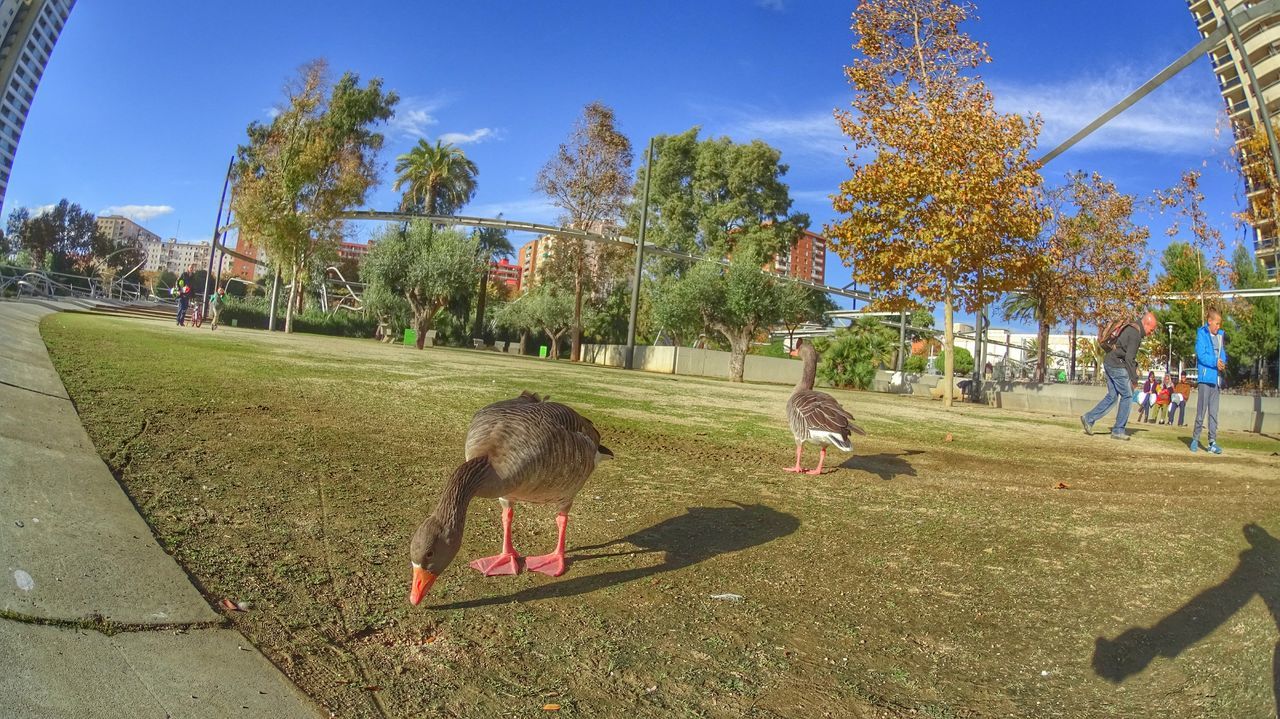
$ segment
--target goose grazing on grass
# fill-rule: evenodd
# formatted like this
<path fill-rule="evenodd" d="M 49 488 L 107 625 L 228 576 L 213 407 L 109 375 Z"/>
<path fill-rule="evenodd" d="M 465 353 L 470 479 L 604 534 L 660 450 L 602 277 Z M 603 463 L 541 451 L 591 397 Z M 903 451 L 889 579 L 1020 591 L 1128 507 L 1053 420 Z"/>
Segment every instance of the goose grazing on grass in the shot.
<path fill-rule="evenodd" d="M 820 459 L 816 468 L 806 473 L 813 475 L 821 474 L 826 452 L 826 445 L 832 445 L 846 452 L 851 451 L 850 432 L 866 435 L 864 430 L 852 423 L 853 416 L 839 405 L 836 399 L 825 393 L 813 390 L 816 373 L 817 353 L 811 343 L 802 340 L 799 350 L 803 363 L 802 375 L 788 401 L 787 408 L 788 420 L 796 442 L 796 462 L 793 467 L 783 468 L 789 472 L 804 472 L 801 461 L 804 443 L 820 444 Z"/>
<path fill-rule="evenodd" d="M 472 561 L 469 565 L 487 576 L 518 574 L 522 558 L 512 545 L 513 501 L 557 504 L 558 541 L 551 554 L 524 558 L 524 568 L 557 577 L 565 571 L 565 542 L 569 510 L 577 493 L 600 462 L 613 457 L 612 451 L 600 444 L 600 435 L 591 422 L 565 405 L 548 401 L 527 391 L 515 398 L 488 405 L 474 415 L 465 441 L 465 460 L 448 479 L 434 512 L 417 528 L 411 540 L 412 583 L 409 601 L 416 606 L 438 577 L 453 561 L 461 545 L 467 509 L 474 497 L 497 498 L 502 508 L 503 542 L 500 554 Z"/>

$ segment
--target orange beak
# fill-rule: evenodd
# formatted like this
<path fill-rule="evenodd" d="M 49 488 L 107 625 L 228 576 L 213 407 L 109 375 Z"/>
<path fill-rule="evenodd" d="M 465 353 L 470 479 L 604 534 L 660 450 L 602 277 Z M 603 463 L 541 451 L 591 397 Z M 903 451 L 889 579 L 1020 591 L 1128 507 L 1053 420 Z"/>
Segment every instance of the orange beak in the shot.
<path fill-rule="evenodd" d="M 415 606 L 419 604 L 423 597 L 431 588 L 436 579 L 437 575 L 415 565 L 412 570 L 412 577 L 411 592 L 409 598 L 410 603 Z"/>

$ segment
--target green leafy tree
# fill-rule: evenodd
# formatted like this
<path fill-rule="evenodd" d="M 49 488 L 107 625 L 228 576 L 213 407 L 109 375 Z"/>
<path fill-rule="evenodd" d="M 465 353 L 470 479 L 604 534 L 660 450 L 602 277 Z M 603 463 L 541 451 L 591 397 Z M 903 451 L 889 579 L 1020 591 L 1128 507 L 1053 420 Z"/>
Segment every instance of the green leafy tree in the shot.
<path fill-rule="evenodd" d="M 525 354 L 528 337 L 540 329 L 537 319 L 531 311 L 533 304 L 529 302 L 530 298 L 536 296 L 537 289 L 535 289 L 510 302 L 505 304 L 495 312 L 494 321 L 497 326 L 519 334 L 519 354 Z"/>
<path fill-rule="evenodd" d="M 1203 272 L 1205 261 L 1203 254 L 1188 243 L 1174 241 L 1166 248 L 1161 258 L 1162 272 L 1158 277 L 1156 285 L 1161 293 L 1177 293 L 1184 292 L 1198 295 L 1203 291 L 1216 291 L 1218 287 L 1216 275 Z M 1168 342 L 1166 324 L 1174 324 L 1172 343 L 1173 357 L 1175 365 L 1179 359 L 1188 360 L 1194 356 L 1196 332 L 1203 323 L 1202 299 L 1169 301 L 1165 308 L 1154 310 L 1160 325 L 1161 341 Z"/>
<path fill-rule="evenodd" d="M 801 325 L 810 323 L 825 326 L 830 325 L 826 313 L 838 308 L 826 293 L 799 284 L 783 282 L 778 289 L 779 310 L 781 322 L 788 334 L 788 346 L 795 347 L 794 333 Z"/>
<path fill-rule="evenodd" d="M 65 198 L 45 212 L 32 217 L 27 209 L 14 210 L 9 217 L 8 234 L 14 244 L 28 255 L 34 267 L 60 272 L 83 273 L 92 270 L 95 249 L 101 249 L 108 243 L 97 227 L 95 216 Z"/>
<path fill-rule="evenodd" d="M 699 325 L 706 330 L 717 332 L 727 340 L 731 352 L 729 371 L 731 381 L 742 382 L 746 355 L 752 340 L 762 331 L 780 322 L 782 305 L 778 279 L 760 271 L 760 256 L 750 251 L 736 253 L 727 269 L 716 263 L 703 262 L 691 269 L 683 278 L 671 281 L 666 292 L 655 299 L 656 317 L 677 326 L 689 327 Z"/>
<path fill-rule="evenodd" d="M 833 205 L 845 218 L 827 228 L 832 249 L 853 266 L 855 280 L 876 287 L 885 308 L 897 308 L 920 299 L 943 303 L 945 346 L 954 347 L 953 316 L 956 306 L 972 312 L 991 304 L 999 295 L 1022 286 L 1036 254 L 1035 242 L 1046 215 L 1040 203 L 1041 178 L 1031 154 L 1041 125 L 1038 119 L 996 112 L 993 98 L 979 77 L 968 74 L 989 60 L 985 47 L 960 30 L 973 6 L 946 0 L 862 0 L 853 15 L 857 55 L 845 72 L 855 92 L 851 110 L 836 115 L 850 141 L 852 177 L 842 183 Z M 944 384 L 951 384 L 955 367 L 944 364 Z M 951 406 L 951 394 L 946 392 L 944 406 Z"/>
<path fill-rule="evenodd" d="M 475 240 L 456 231 L 438 229 L 426 221 L 413 221 L 405 228 L 388 224 L 375 240 L 375 244 L 366 257 L 363 268 L 368 288 L 378 297 L 399 296 L 407 302 L 411 325 L 417 332 L 416 347 L 422 349 L 435 316 L 455 297 L 469 292 L 480 270 Z"/>
<path fill-rule="evenodd" d="M 473 198 L 477 188 L 478 167 L 459 147 L 438 140 L 434 146 L 422 138 L 410 151 L 397 157 L 395 168 L 397 178 L 393 188 L 397 193 L 403 189 L 401 204 L 402 211 L 436 215 L 453 215 Z"/>
<path fill-rule="evenodd" d="M 249 142 L 238 149 L 232 207 L 243 232 L 261 242 L 272 264 L 282 270 L 292 292 L 286 303 L 285 331 L 291 332 L 295 308 L 301 301 L 303 280 L 319 250 L 342 239 L 343 226 L 338 214 L 364 203 L 368 191 L 377 181 L 376 156 L 385 139 L 371 128 L 391 117 L 398 98 L 394 92 L 383 92 L 381 79 L 375 78 L 361 88 L 358 76 L 348 72 L 330 87 L 325 62 L 317 59 L 302 68 L 297 79 L 286 88 L 286 104 L 268 126 L 254 121 L 248 128 Z"/>
<path fill-rule="evenodd" d="M 1276 380 L 1275 375 L 1269 372 L 1265 377 L 1262 371 L 1263 364 L 1273 361 L 1280 362 L 1277 353 L 1280 349 L 1280 331 L 1277 314 L 1280 304 L 1276 296 L 1235 300 L 1232 304 L 1229 314 L 1235 325 L 1231 343 L 1229 358 L 1240 361 L 1242 366 L 1249 367 L 1262 385 Z M 1272 286 L 1260 261 L 1244 245 L 1236 245 L 1232 259 L 1233 285 L 1239 289 L 1259 288 Z"/>
<path fill-rule="evenodd" d="M 539 171 L 535 187 L 550 198 L 553 203 L 564 211 L 562 222 L 570 228 L 598 232 L 618 226 L 631 187 L 632 147 L 629 139 L 617 129 L 614 110 L 601 102 L 591 102 L 584 109 L 583 116 L 577 121 L 567 141 L 559 146 L 555 155 Z M 555 250 L 547 266 L 547 274 L 553 281 L 571 291 L 573 298 L 573 314 L 571 344 L 571 361 L 579 361 L 583 326 L 584 299 L 598 290 L 618 254 L 626 251 L 577 237 L 563 236 L 555 239 Z"/>
<path fill-rule="evenodd" d="M 572 297 L 562 289 L 548 283 L 543 283 L 531 290 L 522 301 L 527 305 L 523 311 L 528 315 L 528 321 L 545 333 L 551 341 L 550 354 L 551 359 L 559 359 L 560 340 L 574 324 L 574 305 Z"/>
<path fill-rule="evenodd" d="M 744 246 L 766 259 L 791 247 L 801 231 L 809 225 L 809 217 L 802 213 L 792 214 L 788 186 L 782 181 L 789 168 L 780 162 L 780 151 L 759 140 L 740 145 L 725 137 L 700 141 L 698 126 L 681 134 L 656 137 L 654 167 L 642 167 L 634 191 L 637 197 L 643 192 L 645 176 L 651 172 L 650 213 L 647 241 L 662 247 L 700 255 L 723 256 Z M 681 274 L 689 268 L 686 262 L 659 259 L 658 275 Z M 639 202 L 633 202 L 630 227 L 639 228 Z"/>

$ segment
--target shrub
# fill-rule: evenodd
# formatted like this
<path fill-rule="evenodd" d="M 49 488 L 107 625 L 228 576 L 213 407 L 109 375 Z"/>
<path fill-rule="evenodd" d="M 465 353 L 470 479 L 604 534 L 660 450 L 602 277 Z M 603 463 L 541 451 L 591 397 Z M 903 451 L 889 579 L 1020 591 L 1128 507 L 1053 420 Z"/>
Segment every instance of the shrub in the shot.
<path fill-rule="evenodd" d="M 974 365 L 974 360 L 971 353 L 966 349 L 962 347 L 957 347 L 954 362 L 954 371 L 956 375 L 969 374 L 973 371 Z M 943 367 L 945 367 L 945 351 L 939 353 L 935 362 L 935 366 L 941 372 Z"/>
<path fill-rule="evenodd" d="M 363 313 L 341 310 L 331 314 L 314 307 L 309 307 L 303 312 L 294 316 L 294 331 L 337 336 L 372 338 L 377 323 Z M 234 318 L 238 327 L 256 329 L 266 329 L 268 325 L 269 298 L 236 298 L 228 296 L 219 323 L 230 326 Z M 283 319 L 282 307 L 278 307 L 277 327 L 282 327 Z"/>
<path fill-rule="evenodd" d="M 911 355 L 905 360 L 904 367 L 904 372 L 915 374 L 920 374 L 924 373 L 927 367 L 928 361 L 926 357 L 922 355 Z"/>
<path fill-rule="evenodd" d="M 814 347 L 822 353 L 822 361 L 819 368 L 819 375 L 833 386 L 866 389 L 872 385 L 876 370 L 891 360 L 897 346 L 897 335 L 872 318 L 864 318 L 852 327 L 838 330 L 832 339 Z"/>

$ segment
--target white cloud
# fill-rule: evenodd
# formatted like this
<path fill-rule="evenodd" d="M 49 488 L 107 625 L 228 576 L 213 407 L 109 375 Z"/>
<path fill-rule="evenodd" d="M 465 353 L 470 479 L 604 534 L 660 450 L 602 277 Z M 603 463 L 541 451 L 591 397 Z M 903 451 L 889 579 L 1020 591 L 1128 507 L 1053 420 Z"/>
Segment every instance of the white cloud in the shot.
<path fill-rule="evenodd" d="M 477 217 L 494 218 L 501 214 L 505 220 L 549 224 L 557 224 L 563 210 L 553 204 L 545 197 L 532 196 L 524 199 L 498 202 L 479 203 L 466 206 L 460 214 Z"/>
<path fill-rule="evenodd" d="M 401 100 L 396 109 L 395 114 L 388 124 L 392 134 L 402 137 L 415 138 L 426 138 L 428 127 L 438 124 L 438 120 L 433 114 L 448 103 L 444 98 L 429 99 L 408 97 Z"/>
<path fill-rule="evenodd" d="M 794 201 L 809 202 L 818 202 L 829 203 L 831 196 L 836 193 L 831 190 L 790 190 L 789 195 Z"/>
<path fill-rule="evenodd" d="M 1227 141 L 1217 130 L 1223 117 L 1223 104 L 1212 84 L 1194 81 L 1191 77 L 1177 76 L 1123 112 L 1074 147 L 1083 150 L 1120 150 L 1201 155 Z M 1041 151 L 1049 151 L 1084 127 L 1140 86 L 1148 78 L 1133 70 L 1119 69 L 1101 77 L 1082 77 L 1055 84 L 1020 85 L 997 82 L 989 83 L 999 109 L 1006 112 L 1039 113 L 1044 121 L 1039 144 Z"/>
<path fill-rule="evenodd" d="M 490 128 L 480 128 L 470 133 L 461 133 L 455 132 L 445 133 L 439 136 L 439 140 L 449 144 L 460 145 L 482 142 L 491 139 L 496 139 L 500 137 L 500 131 Z"/>
<path fill-rule="evenodd" d="M 772 11 L 781 12 L 785 10 L 785 4 L 784 0 L 756 0 L 755 4 L 759 7 Z"/>
<path fill-rule="evenodd" d="M 748 142 L 754 139 L 760 139 L 786 152 L 797 151 L 826 156 L 845 156 L 846 137 L 841 130 L 831 110 L 812 111 L 801 114 L 770 114 L 759 108 L 747 106 L 735 108 L 700 108 L 704 114 L 725 119 L 718 123 L 712 122 L 707 124 L 707 136 L 726 134 L 738 142 Z"/>
<path fill-rule="evenodd" d="M 281 113 L 281 109 L 277 107 L 271 107 L 263 110 L 263 112 L 268 118 L 273 120 Z"/>
<path fill-rule="evenodd" d="M 120 215 L 131 219 L 137 222 L 143 222 L 156 217 L 174 212 L 174 208 L 167 205 L 125 205 L 121 206 L 110 206 L 99 211 L 97 215 Z"/>
<path fill-rule="evenodd" d="M 52 211 L 57 206 L 54 204 L 48 204 L 30 208 L 29 209 L 29 214 L 32 218 L 40 216 Z"/>

